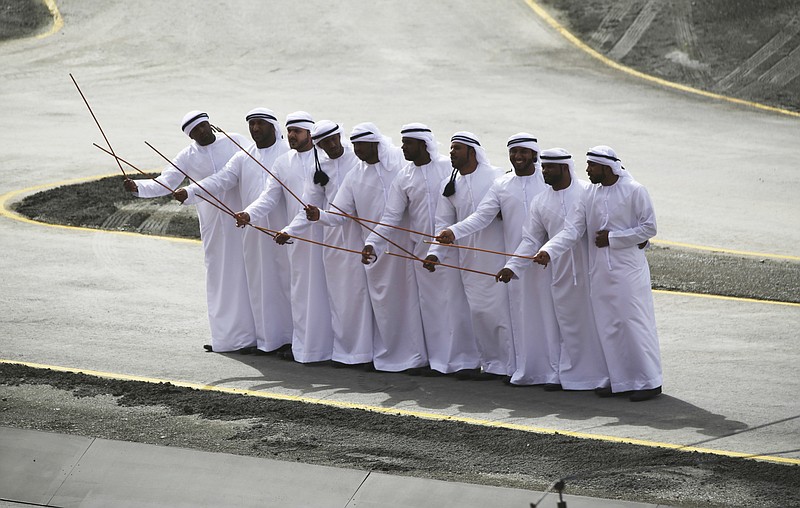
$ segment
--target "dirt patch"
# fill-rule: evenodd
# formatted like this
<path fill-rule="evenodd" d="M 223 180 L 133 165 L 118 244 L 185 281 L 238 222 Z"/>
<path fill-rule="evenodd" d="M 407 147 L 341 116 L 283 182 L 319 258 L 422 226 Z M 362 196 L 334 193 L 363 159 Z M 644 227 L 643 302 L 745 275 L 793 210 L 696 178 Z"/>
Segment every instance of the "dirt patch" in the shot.
<path fill-rule="evenodd" d="M 29 36 L 40 32 L 52 22 L 52 17 L 49 10 L 42 0 L 0 0 L 0 41 Z"/>
<path fill-rule="evenodd" d="M 800 112 L 800 11 L 797 0 L 709 0 L 705 1 L 675 0 L 668 2 L 657 0 L 586 0 L 578 2 L 570 0 L 541 0 L 578 38 L 611 59 L 648 74 L 704 90 Z"/>
<path fill-rule="evenodd" d="M 543 490 L 555 480 L 566 476 L 568 493 L 692 507 L 800 506 L 800 476 L 796 467 L 697 453 L 676 451 L 478 426 L 457 422 L 435 421 L 286 401 L 195 390 L 172 385 L 113 380 L 0 363 L 0 425 L 189 448 L 470 483 Z"/>

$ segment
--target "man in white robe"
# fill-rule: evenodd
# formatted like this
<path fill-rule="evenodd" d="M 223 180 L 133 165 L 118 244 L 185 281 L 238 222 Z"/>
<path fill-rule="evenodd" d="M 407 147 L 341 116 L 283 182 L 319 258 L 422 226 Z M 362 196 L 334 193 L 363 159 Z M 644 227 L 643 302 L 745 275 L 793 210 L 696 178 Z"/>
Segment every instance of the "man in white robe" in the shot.
<path fill-rule="evenodd" d="M 243 260 L 241 231 L 236 229 L 230 217 L 208 202 L 199 202 L 197 206 L 206 270 L 206 284 L 208 313 L 211 332 L 211 344 L 203 346 L 207 351 L 222 352 L 240 351 L 251 352 L 256 343 L 256 336 L 254 319 L 251 311 Z M 222 170 L 230 158 L 240 149 L 227 138 L 212 131 L 207 113 L 199 111 L 192 111 L 183 117 L 182 130 L 194 141 L 173 159 L 174 165 L 197 181 Z M 141 198 L 149 198 L 171 194 L 165 187 L 175 190 L 185 178 L 183 174 L 170 165 L 155 179 L 164 186 L 152 180 L 125 180 L 125 189 Z M 234 211 L 242 205 L 238 193 L 232 189 L 215 196 Z M 231 134 L 238 143 L 247 143 L 247 139 L 238 134 Z"/>
<path fill-rule="evenodd" d="M 285 249 L 280 249 L 267 234 L 254 228 L 245 228 L 242 236 L 244 261 L 251 307 L 255 322 L 257 345 L 256 353 L 284 351 L 290 347 L 292 336 L 289 269 L 289 262 Z M 256 108 L 249 112 L 246 117 L 253 143 L 234 154 L 222 170 L 200 181 L 176 192 L 175 198 L 187 205 L 201 202 L 197 195 L 206 195 L 202 189 L 216 196 L 232 189 L 238 191 L 242 205 L 246 206 L 255 201 L 265 188 L 269 174 L 261 167 L 271 168 L 278 157 L 288 152 L 289 147 L 282 134 L 274 112 L 265 108 Z M 287 223 L 285 206 L 277 206 L 269 214 L 257 221 L 252 221 L 253 225 L 275 230 Z"/>
<path fill-rule="evenodd" d="M 588 241 L 585 234 L 567 254 L 553 260 L 551 292 L 558 322 L 561 345 L 558 366 L 558 374 L 561 385 L 568 390 L 591 390 L 609 385 L 608 370 L 595 323 L 589 292 L 588 255 Z M 522 240 L 515 251 L 514 255 L 533 257 L 543 244 L 562 230 L 567 213 L 574 208 L 590 184 L 576 178 L 571 154 L 560 147 L 541 151 L 542 173 L 545 183 L 551 187 L 534 197 L 524 229 Z M 497 275 L 499 280 L 506 283 L 513 279 L 518 279 L 532 263 L 531 259 L 512 257 Z"/>
<path fill-rule="evenodd" d="M 334 339 L 332 357 L 335 366 L 369 365 L 372 361 L 375 326 L 364 267 L 359 263 L 355 263 L 357 256 L 351 253 L 331 248 L 324 248 L 322 253 L 331 312 Z M 346 175 L 360 164 L 349 142 L 342 142 L 342 126 L 328 120 L 316 122 L 312 131 L 312 140 L 318 150 L 318 165 L 313 179 L 306 182 L 303 201 L 318 208 L 326 208 L 334 199 Z M 324 228 L 323 243 L 356 251 L 362 247 L 362 227 L 353 221 L 347 221 L 337 228 Z M 277 243 L 286 243 L 291 235 L 302 237 L 314 223 L 307 219 L 305 210 L 301 210 L 276 239 Z"/>
<path fill-rule="evenodd" d="M 544 264 L 565 254 L 586 233 L 589 238 L 589 262 L 591 298 L 594 315 L 609 372 L 610 386 L 595 390 L 599 396 L 610 396 L 614 393 L 630 392 L 630 400 L 635 402 L 651 399 L 661 393 L 662 375 L 658 338 L 656 330 L 649 268 L 644 250 L 648 242 L 656 233 L 656 219 L 649 193 L 621 165 L 620 159 L 610 147 L 601 145 L 593 148 L 587 153 L 587 171 L 592 185 L 568 216 L 563 230 L 547 242 L 534 257 L 535 263 Z"/>
<path fill-rule="evenodd" d="M 376 321 L 377 331 L 373 347 L 373 362 L 376 370 L 394 372 L 406 371 L 411 374 L 419 374 L 428 363 L 413 265 L 406 260 L 384 254 L 374 263 L 365 266 L 370 298 Z M 396 147 L 371 122 L 355 125 L 350 138 L 356 155 L 362 163 L 347 174 L 330 208 L 333 211 L 376 221 L 382 218 L 392 183 L 403 165 L 402 151 Z M 407 232 L 394 230 L 385 237 L 390 238 L 392 251 L 405 256 L 412 250 L 412 243 Z M 309 214 L 309 220 L 319 218 L 320 222 L 328 226 L 338 226 L 353 219 L 312 209 Z M 362 246 L 374 225 L 365 222 L 362 231 Z"/>
<path fill-rule="evenodd" d="M 462 378 L 481 380 L 510 377 L 514 371 L 514 346 L 507 288 L 498 284 L 489 276 L 460 270 L 462 281 L 469 304 L 473 327 L 481 359 L 481 371 Z M 476 210 L 481 200 L 491 187 L 495 179 L 503 174 L 500 170 L 490 165 L 477 137 L 469 132 L 458 132 L 451 137 L 450 157 L 453 168 L 450 179 L 443 184 L 436 215 L 436 230 L 440 231 L 457 222 L 466 218 Z M 496 216 L 487 227 L 458 243 L 464 245 L 503 252 L 505 248 L 502 225 Z M 494 274 L 502 267 L 504 260 L 499 256 L 474 250 L 458 249 L 459 266 Z M 436 264 L 453 248 L 436 244 L 429 249 L 424 265 L 431 273 L 436 270 Z"/>
<path fill-rule="evenodd" d="M 510 383 L 514 385 L 542 385 L 549 391 L 560 389 L 558 370 L 560 349 L 558 328 L 550 292 L 551 272 L 547 269 L 525 272 L 520 283 L 508 286 L 514 341 L 515 361 Z M 442 243 L 449 243 L 469 236 L 489 226 L 500 213 L 507 252 L 513 252 L 521 241 L 523 226 L 528 216 L 528 210 L 533 199 L 547 188 L 543 180 L 538 159 L 539 148 L 537 139 L 530 133 L 517 133 L 509 138 L 507 146 L 513 171 L 497 178 L 474 212 L 470 216 L 447 228 L 440 235 Z"/>
<path fill-rule="evenodd" d="M 439 154 L 437 144 L 431 130 L 425 124 L 413 123 L 401 127 L 403 154 L 408 163 L 400 170 L 392 183 L 385 209 L 380 221 L 387 226 L 379 225 L 367 238 L 363 250 L 364 263 L 370 263 L 392 247 L 383 237 L 390 237 L 393 230 L 390 226 L 400 226 L 408 216 L 409 229 L 428 234 L 424 236 L 412 234 L 413 254 L 420 259 L 426 256 L 429 246 L 425 241 L 431 239 L 435 233 L 435 215 L 442 182 L 447 179 L 452 168 L 448 158 Z M 449 374 L 467 369 L 474 370 L 480 367 L 480 357 L 470 319 L 465 319 L 469 314 L 469 308 L 460 275 L 456 269 L 442 269 L 428 275 L 421 263 L 413 263 L 416 273 L 416 280 L 426 346 L 431 369 L 437 373 Z M 457 263 L 457 254 L 452 253 L 444 261 Z"/>
<path fill-rule="evenodd" d="M 333 339 L 329 301 L 322 258 L 322 247 L 308 242 L 297 241 L 289 246 L 289 257 L 291 272 L 291 297 L 293 326 L 292 349 L 280 355 L 285 359 L 308 364 L 330 360 L 332 355 Z M 287 218 L 294 218 L 303 207 L 300 197 L 307 181 L 312 179 L 316 169 L 311 134 L 313 120 L 307 112 L 299 111 L 286 116 L 287 137 L 291 150 L 277 159 L 271 169 L 272 173 L 262 194 L 243 211 L 237 214 L 237 221 L 240 225 L 263 218 L 277 206 L 285 206 Z M 315 225 L 310 228 L 305 236 L 316 241 L 322 241 L 322 228 Z"/>

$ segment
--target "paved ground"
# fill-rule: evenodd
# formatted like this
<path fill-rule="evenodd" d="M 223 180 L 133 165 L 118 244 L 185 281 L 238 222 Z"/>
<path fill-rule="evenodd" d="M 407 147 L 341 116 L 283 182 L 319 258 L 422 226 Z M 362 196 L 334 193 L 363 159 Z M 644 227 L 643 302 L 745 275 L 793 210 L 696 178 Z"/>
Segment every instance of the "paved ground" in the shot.
<path fill-rule="evenodd" d="M 661 240 L 798 257 L 800 222 L 796 201 L 800 180 L 792 161 L 800 124 L 795 119 L 661 89 L 610 70 L 576 50 L 535 15 L 525 3 L 509 0 L 489 4 L 413 3 L 377 2 L 355 9 L 318 2 L 220 6 L 200 2 L 134 3 L 66 0 L 58 3 L 66 23 L 62 32 L 43 40 L 27 39 L 2 43 L 1 96 L 7 128 L 0 158 L 0 194 L 60 180 L 114 171 L 112 165 L 89 144 L 101 141 L 67 75 L 71 71 L 85 90 L 118 153 L 144 167 L 161 166 L 141 141 L 174 153 L 186 143 L 176 124 L 187 109 L 208 108 L 215 122 L 230 130 L 244 130 L 243 114 L 262 103 L 283 114 L 300 108 L 350 124 L 371 119 L 390 134 L 405 122 L 424 120 L 443 138 L 457 129 L 478 132 L 494 161 L 502 161 L 506 136 L 521 129 L 536 132 L 544 146 L 561 145 L 579 154 L 592 144 L 614 145 L 635 177 L 647 185 L 656 202 Z M 793 451 L 782 456 L 800 458 L 796 366 L 800 312 L 798 307 L 657 293 L 656 308 L 664 361 L 666 395 L 650 404 L 633 405 L 621 400 L 603 401 L 579 394 L 551 394 L 486 385 L 477 388 L 438 380 L 360 376 L 198 352 L 206 337 L 201 252 L 195 243 L 48 228 L 0 218 L 2 292 L 0 296 L 0 358 L 292 395 L 483 420 L 681 444 L 717 438 L 703 446 L 742 453 Z"/>

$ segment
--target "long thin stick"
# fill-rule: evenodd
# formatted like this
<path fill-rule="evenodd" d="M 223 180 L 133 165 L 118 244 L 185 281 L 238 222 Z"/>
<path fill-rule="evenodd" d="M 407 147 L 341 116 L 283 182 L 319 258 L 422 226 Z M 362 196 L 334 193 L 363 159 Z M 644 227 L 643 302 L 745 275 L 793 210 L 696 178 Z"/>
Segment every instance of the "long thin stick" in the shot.
<path fill-rule="evenodd" d="M 94 143 L 93 145 L 105 153 L 114 157 L 117 161 L 125 164 L 137 171 L 143 175 L 148 175 L 146 173 L 131 163 L 113 153 Z M 228 210 L 226 210 L 216 203 L 209 200 L 200 194 L 196 196 L 215 207 L 222 212 L 227 214 L 233 216 Z M 176 191 L 155 178 L 150 178 L 150 179 L 164 188 L 172 194 Z"/>
<path fill-rule="evenodd" d="M 461 249 L 483 252 L 511 257 L 517 257 L 519 258 L 533 260 L 533 256 L 527 256 L 508 253 L 497 251 L 462 245 L 441 243 L 439 242 L 423 241 L 423 243 Z"/>
<path fill-rule="evenodd" d="M 153 150 L 163 158 L 171 165 L 193 183 L 198 186 L 201 190 L 207 194 L 225 208 L 233 217 L 237 213 L 235 212 L 219 199 L 209 192 L 198 182 L 181 169 L 176 165 L 168 158 L 149 143 L 150 142 L 145 141 L 145 144 Z"/>
<path fill-rule="evenodd" d="M 435 265 L 436 265 L 455 269 L 493 277 L 493 278 L 497 276 L 494 274 L 477 270 L 459 266 L 442 263 L 440 262 L 426 261 Z M 418 258 L 405 256 L 404 255 L 391 252 L 386 252 L 386 254 L 401 258 L 422 261 Z"/>
<path fill-rule="evenodd" d="M 362 254 L 362 252 L 321 242 L 297 236 L 284 233 L 259 226 L 251 225 L 255 228 L 261 231 L 271 235 L 282 234 L 298 240 L 318 245 L 325 247 L 343 251 L 360 255 Z"/>
<path fill-rule="evenodd" d="M 243 152 L 247 154 L 252 159 L 260 166 L 271 176 L 301 204 L 305 209 L 306 204 L 283 182 L 271 171 L 249 152 L 236 141 L 222 129 L 212 124 L 212 128 L 220 132 L 225 136 Z"/>
<path fill-rule="evenodd" d="M 116 157 L 116 155 L 113 149 L 100 124 L 86 98 L 76 81 L 71 72 L 69 75 L 82 98 L 102 135 L 108 147 L 112 154 Z M 115 159 L 117 163 L 119 168 L 126 179 L 129 179 L 118 159 Z"/>
<path fill-rule="evenodd" d="M 359 217 L 355 217 L 351 215 L 341 212 L 335 212 L 329 210 L 328 212 L 333 214 L 343 216 L 355 220 L 359 220 L 374 224 L 391 228 L 415 234 L 422 236 L 426 236 L 432 238 L 436 238 L 436 235 L 420 232 L 413 230 L 381 222 Z"/>

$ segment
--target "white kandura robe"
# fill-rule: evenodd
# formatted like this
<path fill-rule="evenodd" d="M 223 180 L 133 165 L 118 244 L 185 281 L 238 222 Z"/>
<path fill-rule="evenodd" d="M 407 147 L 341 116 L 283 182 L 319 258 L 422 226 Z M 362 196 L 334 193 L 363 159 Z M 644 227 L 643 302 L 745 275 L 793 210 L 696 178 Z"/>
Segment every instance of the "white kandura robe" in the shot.
<path fill-rule="evenodd" d="M 431 368 L 443 373 L 450 373 L 465 369 L 474 369 L 480 367 L 480 356 L 469 316 L 470 311 L 459 272 L 449 268 L 440 268 L 433 273 L 429 272 L 417 261 L 414 266 L 426 347 Z M 410 162 L 400 171 L 392 183 L 386 207 L 380 222 L 391 225 L 398 226 L 402 224 L 407 213 L 409 220 L 408 228 L 435 236 L 435 215 L 443 180 L 448 179 L 452 168 L 449 158 L 440 156 L 440 159 L 419 167 Z M 414 256 L 424 260 L 430 245 L 424 241 L 431 241 L 433 237 L 411 234 Z M 390 251 L 398 251 L 377 234 L 373 233 L 366 238 L 366 243 L 372 245 L 380 258 L 388 247 Z M 386 226 L 376 226 L 375 231 L 381 235 L 386 236 L 394 230 Z M 458 265 L 457 254 L 451 252 L 442 262 Z"/>
<path fill-rule="evenodd" d="M 233 351 L 256 345 L 255 327 L 247 290 L 247 282 L 243 261 L 241 231 L 236 228 L 232 218 L 209 203 L 199 202 L 197 206 L 206 270 L 206 283 L 208 314 L 211 333 L 211 344 L 215 352 Z M 197 181 L 222 170 L 226 163 L 239 149 L 232 141 L 218 135 L 211 145 L 201 146 L 194 141 L 173 159 L 174 164 Z M 171 194 L 168 190 L 151 180 L 136 180 L 139 198 L 149 198 Z M 170 165 L 155 179 L 172 189 L 177 189 L 184 179 L 184 175 Z M 215 196 L 234 211 L 241 208 L 241 199 L 236 191 L 227 191 Z M 246 138 L 237 134 L 230 134 L 239 144 L 247 144 Z"/>
<path fill-rule="evenodd" d="M 412 261 L 384 254 L 365 268 L 377 330 L 373 347 L 373 360 L 375 368 L 382 371 L 396 372 L 428 365 L 414 271 Z M 332 210 L 376 221 L 382 217 L 392 182 L 402 165 L 402 152 L 397 148 L 383 155 L 386 160 L 373 164 L 361 163 L 346 176 L 334 200 Z M 411 253 L 412 244 L 408 233 L 394 229 L 387 237 Z M 322 212 L 320 221 L 329 226 L 339 225 L 352 219 Z M 362 228 L 362 247 L 370 230 Z M 392 251 L 407 256 L 398 247 L 391 246 Z M 371 229 L 375 226 L 367 223 Z"/>
<path fill-rule="evenodd" d="M 322 246 L 296 240 L 287 246 L 291 272 L 291 297 L 293 328 L 292 351 L 296 361 L 306 363 L 330 360 L 332 356 L 333 338 L 329 301 L 322 257 Z M 269 177 L 266 187 L 258 199 L 245 209 L 253 220 L 259 220 L 270 212 L 283 201 L 288 219 L 294 217 L 303 209 L 301 203 L 275 179 L 279 179 L 300 199 L 307 180 L 311 179 L 315 168 L 313 150 L 302 152 L 291 150 L 276 160 L 271 170 L 276 178 Z M 312 225 L 304 236 L 321 243 L 323 235 L 322 226 Z"/>
<path fill-rule="evenodd" d="M 589 292 L 588 255 L 588 241 L 585 233 L 566 254 L 552 260 L 552 280 L 551 291 L 561 338 L 561 349 L 558 370 L 560 382 L 565 390 L 588 390 L 609 385 L 608 369 L 596 327 Z M 528 220 L 523 229 L 523 239 L 514 254 L 533 257 L 548 239 L 556 236 L 563 228 L 567 212 L 573 209 L 589 186 L 588 182 L 573 179 L 569 187 L 557 192 L 551 187 L 536 196 L 531 206 Z M 541 265 L 531 266 L 532 260 L 515 257 L 508 260 L 505 266 L 515 272 L 515 278 L 523 274 L 524 270 L 541 271 Z"/>
<path fill-rule="evenodd" d="M 481 365 L 484 371 L 493 374 L 509 376 L 514 372 L 514 349 L 508 290 L 505 284 L 497 284 L 493 276 L 460 271 L 461 276 L 471 313 L 473 328 L 481 358 Z M 497 177 L 502 175 L 501 170 L 480 163 L 473 173 L 466 175 L 456 174 L 456 193 L 446 198 L 441 194 L 447 181 L 443 182 L 439 192 L 436 219 L 436 232 L 440 231 L 472 214 Z M 504 259 L 500 256 L 467 249 L 456 249 L 439 244 L 431 246 L 428 254 L 436 255 L 440 260 L 451 250 L 458 250 L 459 266 L 495 275 L 503 267 Z M 463 245 L 504 252 L 505 246 L 502 225 L 496 216 L 486 228 L 456 243 Z M 449 268 L 441 267 L 436 270 L 445 270 Z"/>
<path fill-rule="evenodd" d="M 323 248 L 322 252 L 332 320 L 332 328 L 334 337 L 332 359 L 337 362 L 349 364 L 367 363 L 372 361 L 375 329 L 373 310 L 369 295 L 364 267 L 358 255 L 331 248 Z M 304 201 L 321 209 L 327 208 L 328 204 L 333 201 L 346 175 L 360 163 L 350 146 L 345 146 L 343 154 L 336 159 L 330 159 L 323 152 L 319 151 L 321 169 L 329 176 L 329 182 L 324 186 L 313 183 L 313 179 L 307 181 L 303 197 Z M 363 248 L 361 226 L 349 220 L 336 228 L 324 228 L 323 243 L 358 251 Z M 313 223 L 307 220 L 305 212 L 301 210 L 284 232 L 302 237 Z"/>
<path fill-rule="evenodd" d="M 252 227 L 245 227 L 243 233 L 243 251 L 245 271 L 247 275 L 250 303 L 255 322 L 257 346 L 261 351 L 272 351 L 291 343 L 293 326 L 291 316 L 289 262 L 286 249 L 276 244 L 270 236 Z M 247 149 L 247 153 L 240 150 L 229 160 L 224 169 L 198 182 L 202 187 L 215 196 L 232 189 L 238 190 L 242 205 L 246 206 L 256 200 L 265 188 L 269 175 L 252 157 L 256 158 L 263 166 L 271 169 L 276 159 L 288 151 L 289 147 L 285 140 L 279 138 L 271 147 L 259 148 L 253 143 Z M 287 223 L 285 206 L 276 206 L 267 216 L 250 222 L 254 225 L 275 230 Z M 189 197 L 183 204 L 193 204 L 200 200 L 194 196 L 205 193 L 196 185 L 192 184 L 187 187 Z"/>
<path fill-rule="evenodd" d="M 624 176 L 611 186 L 592 185 L 569 213 L 564 229 L 542 247 L 553 260 L 563 255 L 586 233 L 589 240 L 588 244 L 591 299 L 595 320 L 608 367 L 612 391 L 619 392 L 657 388 L 663 384 L 658 337 L 656 331 L 650 273 L 644 250 L 637 246 L 656 235 L 656 219 L 650 196 L 643 186 L 628 176 Z M 595 232 L 609 229 L 609 247 L 599 248 L 594 244 Z"/>
<path fill-rule="evenodd" d="M 510 383 L 517 385 L 528 385 L 550 383 L 559 384 L 558 370 L 560 351 L 560 337 L 550 289 L 552 279 L 551 268 L 540 270 L 529 270 L 521 276 L 519 281 L 508 284 L 509 299 L 514 342 L 514 368 Z M 540 172 L 536 171 L 533 175 L 519 176 L 512 172 L 506 174 L 495 180 L 492 186 L 483 198 L 476 211 L 467 218 L 450 227 L 457 239 L 464 238 L 486 227 L 501 213 L 506 252 L 513 253 L 522 239 L 522 232 L 531 203 L 536 196 L 547 189 Z M 505 257 L 495 256 L 501 265 L 507 261 Z"/>

